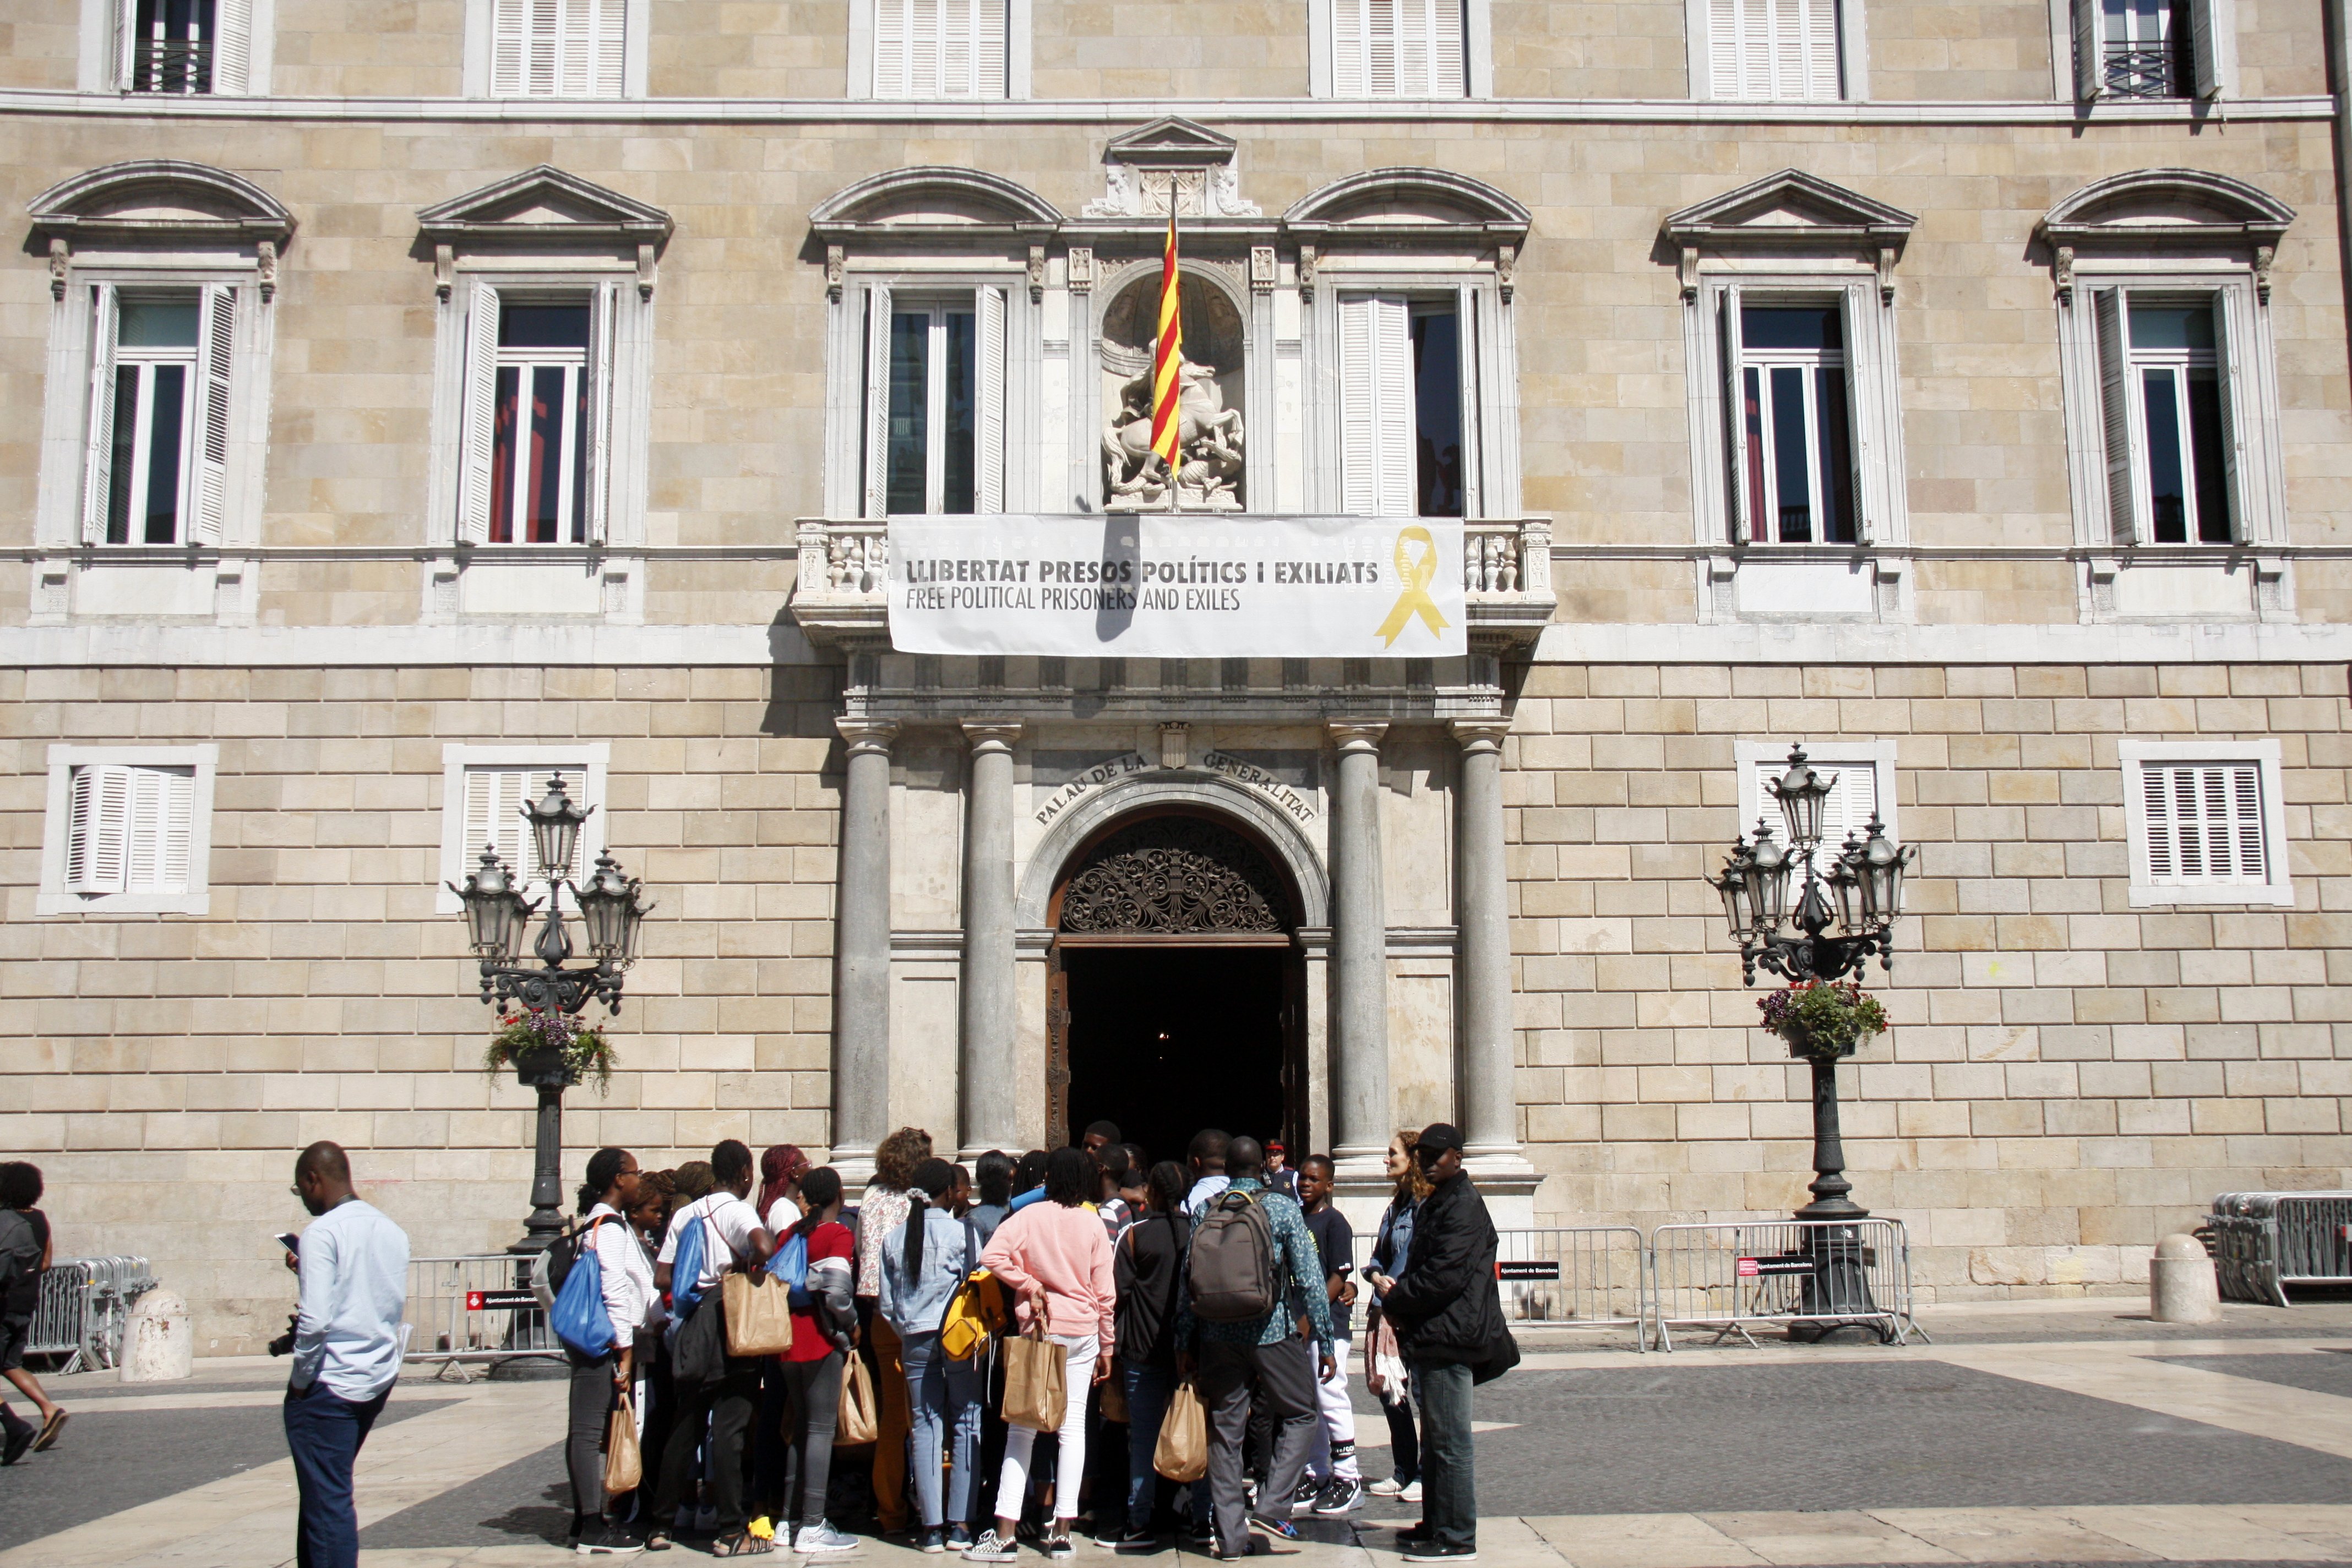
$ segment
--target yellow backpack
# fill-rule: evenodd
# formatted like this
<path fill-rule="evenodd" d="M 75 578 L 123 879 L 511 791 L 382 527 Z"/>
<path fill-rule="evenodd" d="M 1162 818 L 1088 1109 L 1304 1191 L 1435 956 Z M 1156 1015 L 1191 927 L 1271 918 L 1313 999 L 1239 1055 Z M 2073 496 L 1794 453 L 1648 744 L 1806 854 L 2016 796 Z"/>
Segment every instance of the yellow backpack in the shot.
<path fill-rule="evenodd" d="M 1003 1286 L 989 1269 L 976 1269 L 958 1289 L 948 1308 L 941 1328 L 940 1344 L 947 1358 L 957 1361 L 969 1361 L 987 1346 L 992 1337 L 1005 1328 L 1009 1321 Z"/>

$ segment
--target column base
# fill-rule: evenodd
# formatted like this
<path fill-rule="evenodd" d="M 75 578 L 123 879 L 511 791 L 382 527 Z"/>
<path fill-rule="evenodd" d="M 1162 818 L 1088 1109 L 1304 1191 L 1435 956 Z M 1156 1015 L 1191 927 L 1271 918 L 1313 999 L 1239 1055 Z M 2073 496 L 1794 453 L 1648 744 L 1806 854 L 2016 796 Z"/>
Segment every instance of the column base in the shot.
<path fill-rule="evenodd" d="M 840 1175 L 845 1203 L 855 1205 L 858 1195 L 873 1178 L 876 1168 L 875 1145 L 844 1144 L 833 1149 L 827 1163 Z"/>
<path fill-rule="evenodd" d="M 1527 1159 L 1517 1144 L 1474 1144 L 1465 1151 L 1464 1168 L 1479 1190 L 1492 1221 L 1498 1232 L 1533 1228 L 1536 1225 L 1534 1196 L 1544 1177 Z"/>

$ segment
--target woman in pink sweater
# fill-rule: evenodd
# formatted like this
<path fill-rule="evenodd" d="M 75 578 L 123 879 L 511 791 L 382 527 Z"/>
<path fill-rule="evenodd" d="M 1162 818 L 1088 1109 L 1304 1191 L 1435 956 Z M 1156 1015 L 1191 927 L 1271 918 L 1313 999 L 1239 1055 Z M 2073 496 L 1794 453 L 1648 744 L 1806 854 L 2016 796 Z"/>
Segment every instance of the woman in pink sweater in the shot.
<path fill-rule="evenodd" d="M 1066 1353 L 1066 1404 L 1060 1426 L 1053 1527 L 1045 1544 L 1049 1558 L 1072 1558 L 1070 1525 L 1077 1510 L 1079 1480 L 1085 1474 L 1085 1414 L 1089 1385 L 1108 1377 L 1113 1351 L 1115 1293 L 1110 1244 L 1101 1219 L 1081 1202 L 1092 1176 L 1092 1158 L 1079 1148 L 1063 1148 L 1051 1154 L 1045 1175 L 1045 1199 L 1016 1211 L 1001 1223 L 980 1261 L 1016 1294 L 1016 1317 L 1024 1328 L 1043 1312 L 1045 1331 Z M 993 1526 L 963 1554 L 975 1563 L 1012 1563 L 1017 1559 L 1015 1530 L 1026 1489 L 1035 1432 L 1013 1425 L 1007 1434 Z"/>

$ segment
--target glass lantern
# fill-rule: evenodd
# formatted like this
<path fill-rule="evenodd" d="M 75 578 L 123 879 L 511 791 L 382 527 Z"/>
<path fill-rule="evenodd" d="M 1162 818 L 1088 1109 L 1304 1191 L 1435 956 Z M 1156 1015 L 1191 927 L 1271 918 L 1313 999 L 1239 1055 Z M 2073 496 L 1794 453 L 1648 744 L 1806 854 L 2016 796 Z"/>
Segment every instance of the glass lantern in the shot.
<path fill-rule="evenodd" d="M 1832 859 L 1821 880 L 1827 886 L 1840 930 L 1850 934 L 1864 931 L 1868 924 L 1863 903 L 1863 880 L 1858 868 L 1864 848 L 1850 832 L 1839 852 Z"/>
<path fill-rule="evenodd" d="M 523 899 L 492 847 L 485 846 L 477 872 L 469 874 L 463 889 L 446 883 L 462 900 L 473 952 L 486 962 L 503 965 L 510 961 L 519 945 L 529 917 L 537 905 Z"/>
<path fill-rule="evenodd" d="M 636 902 L 641 882 L 627 877 L 612 855 L 599 855 L 593 875 L 575 891 L 591 951 L 601 962 L 620 963 L 634 955 L 635 924 L 643 914 Z"/>
<path fill-rule="evenodd" d="M 1744 944 L 1748 941 L 1751 918 L 1746 874 L 1750 857 L 1748 843 L 1743 836 L 1738 839 L 1719 878 L 1707 879 L 1722 898 L 1729 936 L 1733 942 Z"/>
<path fill-rule="evenodd" d="M 1767 786 L 1780 805 L 1788 832 L 1790 845 L 1802 853 L 1819 842 L 1824 804 L 1835 783 L 1835 775 L 1825 778 L 1810 765 L 1801 745 L 1791 748 L 1787 772 Z"/>
<path fill-rule="evenodd" d="M 1759 940 L 1769 934 L 1780 926 L 1786 910 L 1786 897 L 1791 865 L 1788 850 L 1773 839 L 1769 824 L 1759 820 L 1755 841 L 1743 871 L 1754 934 Z"/>
<path fill-rule="evenodd" d="M 582 826 L 594 808 L 584 810 L 570 800 L 560 773 L 550 776 L 547 792 L 538 802 L 520 809 L 530 826 L 541 877 L 550 881 L 569 876 Z"/>
<path fill-rule="evenodd" d="M 1866 827 L 1866 837 L 1859 848 L 1854 869 L 1859 879 L 1864 917 L 1872 927 L 1882 929 L 1892 924 L 1899 915 L 1903 876 L 1918 854 L 1916 846 L 1900 846 L 1885 837 L 1882 822 L 1874 812 Z"/>

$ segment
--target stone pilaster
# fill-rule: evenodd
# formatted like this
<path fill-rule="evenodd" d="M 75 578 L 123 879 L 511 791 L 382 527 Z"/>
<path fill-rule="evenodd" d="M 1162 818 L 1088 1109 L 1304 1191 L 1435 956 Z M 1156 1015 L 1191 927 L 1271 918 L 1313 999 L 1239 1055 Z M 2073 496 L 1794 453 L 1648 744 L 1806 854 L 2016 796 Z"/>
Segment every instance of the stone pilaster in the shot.
<path fill-rule="evenodd" d="M 889 1079 L 890 899 L 889 806 L 891 745 L 898 729 L 897 723 L 843 717 L 835 722 L 848 748 L 837 868 L 833 1087 L 832 1162 L 849 1182 L 870 1173 L 874 1150 L 887 1128 Z"/>
<path fill-rule="evenodd" d="M 1326 725 L 1337 752 L 1336 777 L 1331 797 L 1329 853 L 1332 866 L 1333 950 L 1332 1101 L 1335 1112 L 1334 1155 L 1351 1174 L 1365 1167 L 1375 1173 L 1392 1130 L 1389 1079 L 1387 935 L 1381 847 L 1379 744 L 1388 726 L 1381 722 L 1333 721 Z"/>
<path fill-rule="evenodd" d="M 1501 754 L 1507 720 L 1455 721 L 1449 727 L 1463 749 L 1458 792 L 1455 893 L 1459 953 L 1456 970 L 1459 1028 L 1456 1104 L 1467 1146 L 1465 1162 L 1493 1204 L 1515 1198 L 1513 1212 L 1531 1195 L 1534 1174 L 1519 1146 L 1516 1097 L 1512 977 Z M 1532 1223 L 1531 1205 L 1526 1216 L 1496 1208 L 1497 1225 Z"/>

